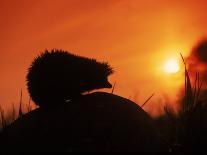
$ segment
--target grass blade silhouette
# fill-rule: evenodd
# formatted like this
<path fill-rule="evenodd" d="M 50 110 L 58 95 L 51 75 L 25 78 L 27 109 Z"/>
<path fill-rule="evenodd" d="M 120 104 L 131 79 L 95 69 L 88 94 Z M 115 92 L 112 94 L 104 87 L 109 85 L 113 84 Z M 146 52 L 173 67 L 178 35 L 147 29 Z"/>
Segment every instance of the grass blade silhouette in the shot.
<path fill-rule="evenodd" d="M 143 108 L 149 101 L 154 95 L 154 93 L 142 104 L 141 108 Z"/>
<path fill-rule="evenodd" d="M 113 86 L 112 91 L 111 93 L 114 94 L 115 87 L 116 85 L 116 81 Z"/>
<path fill-rule="evenodd" d="M 3 129 L 6 127 L 6 120 L 5 116 L 4 111 L 0 105 L 0 109 L 1 121 L 1 125 Z"/>
<path fill-rule="evenodd" d="M 20 96 L 19 109 L 19 117 L 23 115 L 22 106 L 22 89 L 21 92 Z"/>
<path fill-rule="evenodd" d="M 186 62 L 182 54 L 180 52 L 181 58 L 182 58 L 185 69 L 185 98 L 183 108 L 183 113 L 184 113 L 188 112 L 191 108 L 191 107 L 194 103 L 193 92 L 190 78 L 187 68 Z"/>
<path fill-rule="evenodd" d="M 16 112 L 15 107 L 13 102 L 12 104 L 12 118 L 11 118 L 13 123 L 14 120 L 15 122 L 16 116 Z"/>

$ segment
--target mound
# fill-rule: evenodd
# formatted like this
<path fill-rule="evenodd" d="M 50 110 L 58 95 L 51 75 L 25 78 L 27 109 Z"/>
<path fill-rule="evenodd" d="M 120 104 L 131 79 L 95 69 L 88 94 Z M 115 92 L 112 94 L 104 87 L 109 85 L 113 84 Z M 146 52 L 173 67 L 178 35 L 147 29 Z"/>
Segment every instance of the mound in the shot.
<path fill-rule="evenodd" d="M 131 152 L 154 152 L 163 151 L 163 145 L 156 132 L 152 119 L 137 105 L 133 102 L 124 98 L 112 94 L 97 92 L 90 94 L 84 96 L 78 100 L 64 104 L 55 108 L 45 109 L 41 108 L 25 115 L 9 126 L 4 131 L 2 135 L 1 146 L 5 146 L 2 148 L 13 148 L 17 150 L 44 151 L 63 151 L 74 152 L 85 151 L 92 152 L 96 151 L 109 152 L 120 152 L 124 151 Z"/>

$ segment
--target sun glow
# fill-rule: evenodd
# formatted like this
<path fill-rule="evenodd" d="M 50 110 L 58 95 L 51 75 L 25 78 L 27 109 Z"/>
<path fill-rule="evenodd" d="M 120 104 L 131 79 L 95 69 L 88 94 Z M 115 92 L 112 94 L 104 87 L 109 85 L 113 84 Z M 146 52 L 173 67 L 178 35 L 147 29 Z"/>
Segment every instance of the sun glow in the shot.
<path fill-rule="evenodd" d="M 179 72 L 180 68 L 178 61 L 175 59 L 171 59 L 167 61 L 166 62 L 164 68 L 164 70 L 165 72 L 170 74 L 174 74 Z"/>

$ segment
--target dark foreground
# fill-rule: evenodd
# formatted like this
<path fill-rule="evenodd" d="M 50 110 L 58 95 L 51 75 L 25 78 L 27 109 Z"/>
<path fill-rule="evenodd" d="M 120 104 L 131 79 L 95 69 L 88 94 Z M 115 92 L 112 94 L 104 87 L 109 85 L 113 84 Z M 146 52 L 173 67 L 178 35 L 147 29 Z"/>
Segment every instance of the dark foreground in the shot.
<path fill-rule="evenodd" d="M 96 151 L 107 152 L 120 152 L 124 151 L 131 152 L 160 152 L 167 151 L 164 143 L 160 139 L 158 135 L 153 121 L 138 105 L 131 101 L 121 97 L 111 94 L 99 92 L 86 95 L 78 100 L 72 102 L 48 109 L 38 109 L 27 114 L 20 118 L 11 125 L 6 128 L 0 136 L 0 141 L 1 151 L 56 151 L 79 152 L 83 151 L 92 152 Z"/>

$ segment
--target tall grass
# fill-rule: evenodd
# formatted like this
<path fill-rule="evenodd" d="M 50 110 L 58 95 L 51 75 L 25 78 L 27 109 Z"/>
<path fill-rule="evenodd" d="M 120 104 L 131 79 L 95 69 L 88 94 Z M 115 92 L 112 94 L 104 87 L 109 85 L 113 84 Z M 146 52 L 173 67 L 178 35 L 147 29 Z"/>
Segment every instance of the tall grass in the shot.
<path fill-rule="evenodd" d="M 7 124 L 4 111 L 0 105 L 0 112 L 1 120 L 0 118 L 1 122 L 1 127 L 4 128 L 5 128 Z"/>
<path fill-rule="evenodd" d="M 202 86 L 202 82 L 200 80 L 199 73 L 196 73 L 196 77 L 195 79 L 194 86 L 192 86 L 190 78 L 186 65 L 186 63 L 182 55 L 181 53 L 181 56 L 184 64 L 185 70 L 185 93 L 184 102 L 180 105 L 182 106 L 181 109 L 182 107 L 181 116 L 182 114 L 184 118 L 185 116 L 190 114 L 196 107 L 200 105 L 201 102 L 199 102 L 199 98 Z"/>
<path fill-rule="evenodd" d="M 21 89 L 20 96 L 19 107 L 18 109 L 15 108 L 15 104 L 13 103 L 12 102 L 12 107 L 10 111 L 6 116 L 6 114 L 4 109 L 0 106 L 0 130 L 4 129 L 5 127 L 15 121 L 16 119 L 20 117 L 26 113 L 27 113 L 33 110 L 34 108 L 32 103 L 31 102 L 31 97 L 28 102 L 29 103 L 25 103 L 24 105 L 22 91 Z"/>
<path fill-rule="evenodd" d="M 168 145 L 170 151 L 178 151 L 180 152 L 185 151 L 189 151 L 193 150 L 194 151 L 199 148 L 202 144 L 201 143 L 202 136 L 201 138 L 201 132 L 202 128 L 204 128 L 203 124 L 207 127 L 207 124 L 203 123 L 206 119 L 207 122 L 207 117 L 204 118 L 202 117 L 204 112 L 207 113 L 206 103 L 200 97 L 200 96 L 202 89 L 202 80 L 201 82 L 199 73 L 196 73 L 195 80 L 193 84 L 190 78 L 186 62 L 184 58 L 181 53 L 181 57 L 184 65 L 185 73 L 184 79 L 185 81 L 184 90 L 184 94 L 183 98 L 180 102 L 180 108 L 177 114 L 170 105 L 165 105 L 164 110 L 165 114 L 157 119 L 157 124 L 160 130 L 160 134 L 161 134 L 164 140 Z"/>

